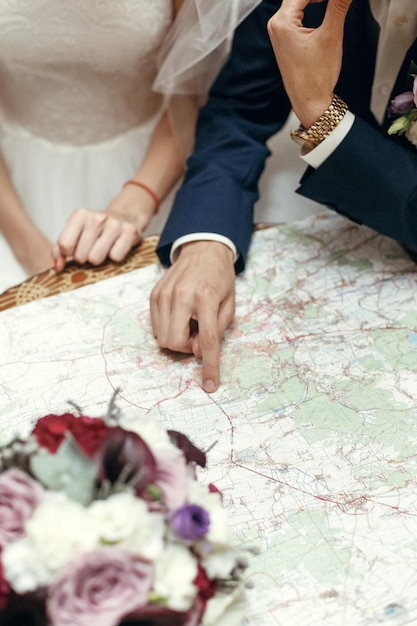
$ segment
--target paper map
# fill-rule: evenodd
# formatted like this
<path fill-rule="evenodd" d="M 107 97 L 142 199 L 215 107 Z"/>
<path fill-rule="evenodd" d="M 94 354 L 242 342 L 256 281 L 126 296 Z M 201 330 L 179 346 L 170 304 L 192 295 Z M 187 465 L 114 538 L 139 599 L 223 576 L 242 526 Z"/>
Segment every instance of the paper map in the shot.
<path fill-rule="evenodd" d="M 27 433 L 33 420 L 47 413 L 68 411 L 71 399 L 92 416 L 103 413 L 115 389 L 120 389 L 118 406 L 129 415 L 148 414 L 168 427 L 185 432 L 198 446 L 209 450 L 207 468 L 199 473 L 202 481 L 214 482 L 222 492 L 237 545 L 259 548 L 259 555 L 249 555 L 247 626 L 348 626 L 417 624 L 417 274 L 414 265 L 396 243 L 337 215 L 323 215 L 255 232 L 246 272 L 237 279 L 237 315 L 222 347 L 222 386 L 210 396 L 200 388 L 200 364 L 192 357 L 158 352 L 150 327 L 149 294 L 162 271 L 156 264 L 70 292 L 11 309 L 0 314 L 0 444 L 16 432 Z"/>

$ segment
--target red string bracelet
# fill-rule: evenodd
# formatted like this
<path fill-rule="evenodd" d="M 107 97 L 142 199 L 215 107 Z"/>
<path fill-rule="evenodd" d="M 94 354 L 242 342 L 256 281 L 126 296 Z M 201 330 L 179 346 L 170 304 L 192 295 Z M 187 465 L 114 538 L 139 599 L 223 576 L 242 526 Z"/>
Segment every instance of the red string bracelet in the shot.
<path fill-rule="evenodd" d="M 155 205 L 154 214 L 158 213 L 158 212 L 160 205 L 160 200 L 156 194 L 146 185 L 142 183 L 135 180 L 128 180 L 128 181 L 124 183 L 123 187 L 127 186 L 128 185 L 134 185 L 139 187 L 146 191 L 152 198 L 154 202 Z"/>

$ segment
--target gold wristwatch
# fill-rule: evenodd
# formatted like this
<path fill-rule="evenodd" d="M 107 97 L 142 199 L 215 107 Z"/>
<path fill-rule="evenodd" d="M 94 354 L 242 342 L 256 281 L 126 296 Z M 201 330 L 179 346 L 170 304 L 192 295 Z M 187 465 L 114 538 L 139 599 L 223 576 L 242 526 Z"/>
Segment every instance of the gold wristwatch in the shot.
<path fill-rule="evenodd" d="M 304 145 L 309 149 L 316 147 L 336 128 L 343 118 L 348 108 L 347 104 L 338 96 L 334 95 L 331 103 L 329 107 L 310 128 L 306 129 L 301 124 L 298 129 L 290 131 L 290 135 L 293 140 Z"/>

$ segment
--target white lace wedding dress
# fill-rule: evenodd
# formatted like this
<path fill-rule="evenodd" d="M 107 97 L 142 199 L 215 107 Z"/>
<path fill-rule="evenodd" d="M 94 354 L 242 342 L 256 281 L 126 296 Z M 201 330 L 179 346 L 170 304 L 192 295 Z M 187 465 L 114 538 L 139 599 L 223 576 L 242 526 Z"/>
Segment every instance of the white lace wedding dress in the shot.
<path fill-rule="evenodd" d="M 172 0 L 0 0 L 0 147 L 15 185 L 26 209 L 51 241 L 55 240 L 70 214 L 78 207 L 105 209 L 121 187 L 138 169 L 160 113 L 163 98 L 150 89 L 156 75 L 156 56 L 173 19 Z M 279 138 L 261 183 L 261 198 L 256 207 L 256 221 L 277 222 L 301 217 L 317 209 L 293 193 L 302 163 L 287 137 Z M 0 233 L 0 292 L 26 277 Z M 145 234 L 160 233 L 173 199 L 173 191 L 163 204 L 159 213 L 152 221 Z"/>
<path fill-rule="evenodd" d="M 27 210 L 50 240 L 54 241 L 71 213 L 78 207 L 104 209 L 122 186 L 138 169 L 160 112 L 161 97 L 150 90 L 156 74 L 156 55 L 173 18 L 172 0 L 0 0 L 0 146 L 15 186 Z M 0 291 L 24 279 L 25 274 L 15 260 L 5 241 L 0 240 Z M 147 232 L 160 232 L 160 224 L 166 217 L 166 208 L 150 225 Z"/>

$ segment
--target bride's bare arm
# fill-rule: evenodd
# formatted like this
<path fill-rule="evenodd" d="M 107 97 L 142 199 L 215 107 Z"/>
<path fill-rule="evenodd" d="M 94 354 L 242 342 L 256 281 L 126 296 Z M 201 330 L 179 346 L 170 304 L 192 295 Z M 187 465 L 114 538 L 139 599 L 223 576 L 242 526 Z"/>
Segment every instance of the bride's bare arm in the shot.
<path fill-rule="evenodd" d="M 0 153 L 0 231 L 7 241 L 14 255 L 25 271 L 30 275 L 52 266 L 52 259 L 50 251 L 51 244 L 35 225 L 25 210 L 11 180 L 4 160 Z"/>

